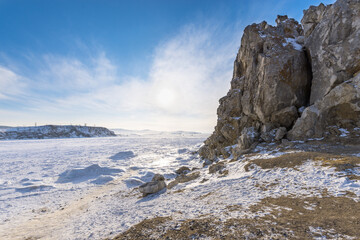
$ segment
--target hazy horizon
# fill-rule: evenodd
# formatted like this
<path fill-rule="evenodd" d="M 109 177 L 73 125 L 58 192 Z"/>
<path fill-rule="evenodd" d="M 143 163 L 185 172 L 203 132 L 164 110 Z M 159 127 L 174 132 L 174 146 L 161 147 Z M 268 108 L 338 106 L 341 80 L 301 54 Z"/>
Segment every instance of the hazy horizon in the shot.
<path fill-rule="evenodd" d="M 76 1 L 16 1 L 2 0 L 0 4 L 0 103 L 0 125 L 21 126 L 46 125 L 44 124 L 102 126 L 107 128 L 142 129 L 173 131 L 177 130 L 205 132 L 212 132 L 216 122 L 216 111 L 219 99 L 227 93 L 232 75 L 233 62 L 240 45 L 240 40 L 244 27 L 252 23 L 265 20 L 272 26 L 278 14 L 295 18 L 299 21 L 302 16 L 302 10 L 322 2 L 327 4 L 335 1 L 323 1 L 238 1 L 234 0 L 220 1 L 163 1 Z"/>

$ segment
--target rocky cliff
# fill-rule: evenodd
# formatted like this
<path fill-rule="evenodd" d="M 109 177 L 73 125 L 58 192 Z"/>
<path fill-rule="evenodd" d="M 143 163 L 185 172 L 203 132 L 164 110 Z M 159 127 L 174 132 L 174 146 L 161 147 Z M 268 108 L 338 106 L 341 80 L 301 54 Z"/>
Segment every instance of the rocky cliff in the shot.
<path fill-rule="evenodd" d="M 90 137 L 99 137 L 116 136 L 115 133 L 103 127 L 95 127 L 79 126 L 67 125 L 63 126 L 51 125 L 45 125 L 47 126 L 29 127 L 23 127 L 9 128 L 1 132 L 0 133 L 0 139 L 5 139 L 9 140 L 14 139 L 36 139 L 59 138 L 67 138 Z"/>
<path fill-rule="evenodd" d="M 330 130 L 340 128 L 350 132 L 360 126 L 360 56 L 360 2 L 356 0 L 338 0 L 335 4 L 326 6 L 322 4 L 316 7 L 312 6 L 305 11 L 301 24 L 286 16 L 278 16 L 276 20 L 277 26 L 272 26 L 264 22 L 246 27 L 241 42 L 241 46 L 234 63 L 234 71 L 230 89 L 227 95 L 220 99 L 217 112 L 218 118 L 214 133 L 206 140 L 204 145 L 199 152 L 202 157 L 212 160 L 219 156 L 227 157 L 231 154 L 236 157 L 250 150 L 260 142 L 279 142 L 283 139 L 298 140 L 326 137 L 335 132 Z"/>

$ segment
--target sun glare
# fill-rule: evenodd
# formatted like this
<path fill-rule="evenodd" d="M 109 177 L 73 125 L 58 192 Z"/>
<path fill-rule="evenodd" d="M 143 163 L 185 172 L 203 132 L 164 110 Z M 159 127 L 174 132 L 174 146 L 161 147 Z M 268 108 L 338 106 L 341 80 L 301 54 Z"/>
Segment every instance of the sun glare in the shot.
<path fill-rule="evenodd" d="M 159 90 L 156 96 L 156 101 L 158 105 L 159 106 L 163 108 L 167 108 L 173 105 L 175 101 L 175 91 L 171 89 L 168 88 L 164 88 Z"/>

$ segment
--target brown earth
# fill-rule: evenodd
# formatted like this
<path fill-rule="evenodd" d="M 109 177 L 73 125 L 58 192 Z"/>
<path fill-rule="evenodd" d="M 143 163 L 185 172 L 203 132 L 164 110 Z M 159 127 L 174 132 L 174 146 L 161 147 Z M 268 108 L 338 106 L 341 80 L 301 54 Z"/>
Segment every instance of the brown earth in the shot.
<path fill-rule="evenodd" d="M 296 198 L 282 196 L 279 198 L 266 198 L 257 204 L 250 207 L 249 211 L 256 214 L 259 217 L 251 218 L 233 218 L 226 220 L 210 217 L 181 221 L 177 220 L 173 221 L 168 217 L 156 217 L 152 219 L 147 219 L 114 238 L 115 240 L 126 239 L 131 239 L 135 240 L 140 239 L 312 239 L 318 237 L 324 236 L 328 239 L 342 239 L 349 236 L 356 239 L 360 234 L 360 202 L 347 197 L 332 197 L 328 196 L 318 197 Z M 239 211 L 245 211 L 239 206 L 227 206 L 228 212 Z M 317 229 L 317 231 L 311 231 L 311 229 Z"/>
<path fill-rule="evenodd" d="M 351 174 L 351 170 L 356 167 L 360 167 L 360 157 L 354 156 L 348 156 L 336 154 L 332 154 L 319 152 L 296 152 L 282 155 L 278 157 L 267 159 L 257 159 L 249 161 L 249 163 L 245 165 L 244 169 L 248 172 L 253 164 L 254 164 L 264 169 L 281 168 L 295 168 L 310 160 L 319 162 L 322 166 L 327 167 L 334 167 L 336 171 L 343 172 L 347 174 L 350 179 L 359 179 L 359 176 Z"/>

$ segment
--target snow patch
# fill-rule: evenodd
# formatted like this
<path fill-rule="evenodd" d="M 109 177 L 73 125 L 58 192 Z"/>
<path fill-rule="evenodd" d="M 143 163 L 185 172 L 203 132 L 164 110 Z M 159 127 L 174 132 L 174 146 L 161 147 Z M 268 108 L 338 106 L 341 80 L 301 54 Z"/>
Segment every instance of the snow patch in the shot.
<path fill-rule="evenodd" d="M 129 151 L 123 151 L 119 152 L 109 158 L 116 161 L 117 160 L 124 160 L 136 157 L 137 156 L 133 153 L 135 152 Z"/>
<path fill-rule="evenodd" d="M 340 137 L 347 137 L 349 133 L 349 131 L 343 128 L 339 128 L 340 133 L 341 131 Z"/>
<path fill-rule="evenodd" d="M 283 43 L 283 45 L 284 47 L 290 44 L 291 44 L 294 49 L 300 51 L 302 51 L 302 46 L 296 42 L 296 39 L 292 38 L 285 38 L 285 41 L 287 42 Z"/>
<path fill-rule="evenodd" d="M 101 167 L 97 164 L 94 164 L 90 166 L 82 169 L 73 169 L 67 170 L 59 175 L 58 179 L 55 183 L 66 183 L 70 182 L 74 183 L 78 183 L 92 179 L 96 178 L 102 175 L 115 175 L 118 173 L 124 172 L 124 170 L 118 169 L 114 169 L 105 167 Z M 94 181 L 98 184 L 102 180 Z"/>

